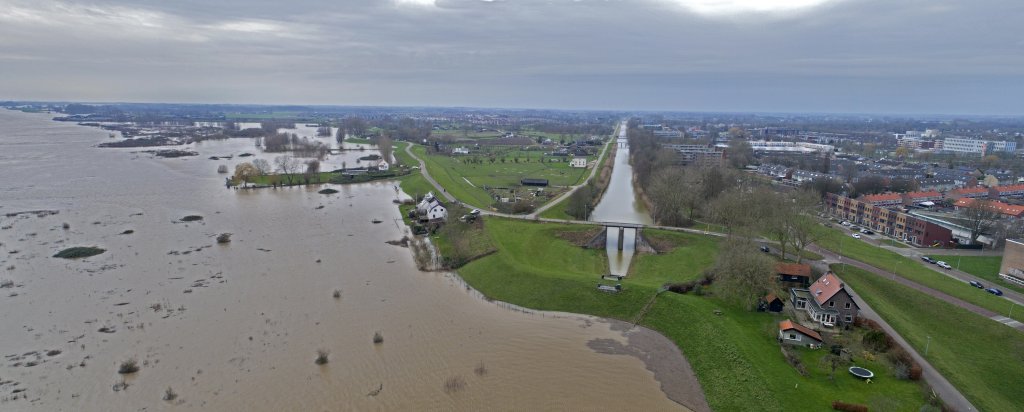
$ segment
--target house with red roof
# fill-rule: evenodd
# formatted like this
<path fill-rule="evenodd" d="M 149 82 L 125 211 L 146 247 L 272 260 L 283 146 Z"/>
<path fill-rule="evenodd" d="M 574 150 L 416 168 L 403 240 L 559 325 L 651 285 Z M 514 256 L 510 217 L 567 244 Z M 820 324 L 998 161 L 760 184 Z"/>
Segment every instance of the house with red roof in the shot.
<path fill-rule="evenodd" d="M 875 206 L 886 207 L 898 206 L 903 204 L 903 197 L 898 193 L 884 193 L 880 194 L 868 195 L 861 196 L 858 200 Z"/>
<path fill-rule="evenodd" d="M 820 346 L 823 342 L 821 335 L 814 331 L 788 319 L 779 323 L 779 337 L 780 342 L 793 345 L 804 346 Z"/>
<path fill-rule="evenodd" d="M 952 199 L 967 198 L 984 198 L 989 197 L 990 193 L 989 188 L 979 187 L 970 187 L 966 188 L 960 188 L 952 190 L 948 192 L 947 197 Z"/>
<path fill-rule="evenodd" d="M 813 283 L 806 289 L 791 288 L 791 301 L 795 310 L 805 310 L 812 320 L 828 327 L 836 325 L 853 323 L 859 314 L 859 306 L 854 300 L 851 293 L 846 289 L 844 283 L 830 270 Z"/>
<path fill-rule="evenodd" d="M 1024 215 L 1024 206 L 1012 205 L 1000 201 L 992 200 L 984 201 L 984 205 L 990 210 L 996 212 L 1005 217 L 1020 218 Z M 954 203 L 954 207 L 958 210 L 969 207 L 975 203 L 978 199 L 961 198 Z"/>

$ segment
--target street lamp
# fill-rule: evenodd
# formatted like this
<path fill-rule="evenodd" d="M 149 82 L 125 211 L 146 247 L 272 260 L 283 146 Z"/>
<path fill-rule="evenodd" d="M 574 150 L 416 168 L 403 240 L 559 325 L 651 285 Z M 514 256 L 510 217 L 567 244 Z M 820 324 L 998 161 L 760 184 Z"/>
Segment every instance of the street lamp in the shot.
<path fill-rule="evenodd" d="M 893 276 L 892 280 L 895 281 L 896 273 L 896 266 L 901 262 L 897 260 L 894 264 L 893 266 L 892 275 Z"/>
<path fill-rule="evenodd" d="M 930 346 L 930 336 L 931 335 L 927 336 L 927 340 L 925 354 L 927 357 Z"/>

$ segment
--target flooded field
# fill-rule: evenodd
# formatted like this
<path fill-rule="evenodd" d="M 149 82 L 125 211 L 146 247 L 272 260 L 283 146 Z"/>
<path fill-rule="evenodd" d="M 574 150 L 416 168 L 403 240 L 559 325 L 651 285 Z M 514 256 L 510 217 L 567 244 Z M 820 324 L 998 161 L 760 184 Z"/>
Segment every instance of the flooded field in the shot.
<path fill-rule="evenodd" d="M 193 409 L 198 410 L 684 410 L 661 390 L 673 380 L 645 364 L 640 355 L 664 349 L 665 338 L 642 329 L 624 332 L 622 326 L 579 315 L 533 313 L 486 301 L 451 274 L 418 272 L 408 249 L 384 243 L 407 234 L 392 201 L 399 196 L 391 182 L 336 187 L 337 195 L 319 195 L 319 187 L 252 190 L 227 190 L 215 168 L 222 163 L 233 168 L 245 151 L 261 156 L 248 138 L 190 145 L 200 156 L 162 160 L 134 149 L 100 149 L 93 146 L 108 139 L 106 131 L 48 120 L 50 116 L 0 110 L 0 171 L 0 281 L 6 281 L 0 293 L 0 410 L 88 411 Z M 70 246 L 94 246 L 107 250 L 100 255 L 71 261 L 50 256 Z M 669 351 L 657 358 L 660 366 L 686 365 L 682 357 Z M 122 361 L 135 359 L 141 370 L 128 376 L 116 373 Z M 314 364 L 318 349 L 329 353 L 325 365 Z M 347 153 L 327 159 L 332 166 L 348 161 Z M 229 243 L 216 243 L 217 235 L 231 233 Z M 202 220 L 182 221 L 185 216 L 201 216 Z M 215 161 L 209 156 L 236 156 Z"/>

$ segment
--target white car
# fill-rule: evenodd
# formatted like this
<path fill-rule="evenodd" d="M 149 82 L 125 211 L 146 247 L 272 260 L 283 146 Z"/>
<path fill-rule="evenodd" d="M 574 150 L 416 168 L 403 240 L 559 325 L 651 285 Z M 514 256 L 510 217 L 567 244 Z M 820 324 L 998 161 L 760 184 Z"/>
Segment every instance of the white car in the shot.
<path fill-rule="evenodd" d="M 945 269 L 951 269 L 951 266 L 945 262 L 943 261 L 940 261 L 936 262 L 936 265 Z"/>
<path fill-rule="evenodd" d="M 860 239 L 861 237 L 861 235 L 857 233 L 852 234 L 852 237 L 856 239 Z"/>
<path fill-rule="evenodd" d="M 843 221 L 842 223 L 841 221 L 841 225 L 846 226 L 850 226 L 851 224 L 851 223 L 847 221 Z"/>

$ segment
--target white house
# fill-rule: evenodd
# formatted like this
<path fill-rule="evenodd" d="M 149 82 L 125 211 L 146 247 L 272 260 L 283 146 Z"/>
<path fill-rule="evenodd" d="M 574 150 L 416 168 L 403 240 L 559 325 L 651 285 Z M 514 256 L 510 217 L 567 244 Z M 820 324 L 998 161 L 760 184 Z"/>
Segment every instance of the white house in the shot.
<path fill-rule="evenodd" d="M 575 168 L 586 168 L 587 164 L 587 159 L 583 157 L 574 157 L 570 162 L 570 167 Z"/>
<path fill-rule="evenodd" d="M 447 220 L 447 210 L 445 207 L 431 192 L 424 196 L 423 200 L 417 205 L 417 211 L 418 215 L 427 220 Z"/>
<path fill-rule="evenodd" d="M 463 155 L 467 155 L 471 152 L 468 148 L 464 147 L 457 147 L 459 148 L 455 148 L 452 150 L 452 154 L 456 154 L 457 155 L 461 154 Z"/>
<path fill-rule="evenodd" d="M 380 160 L 377 165 L 377 169 L 380 171 L 388 171 L 389 169 L 389 163 L 384 160 Z"/>

